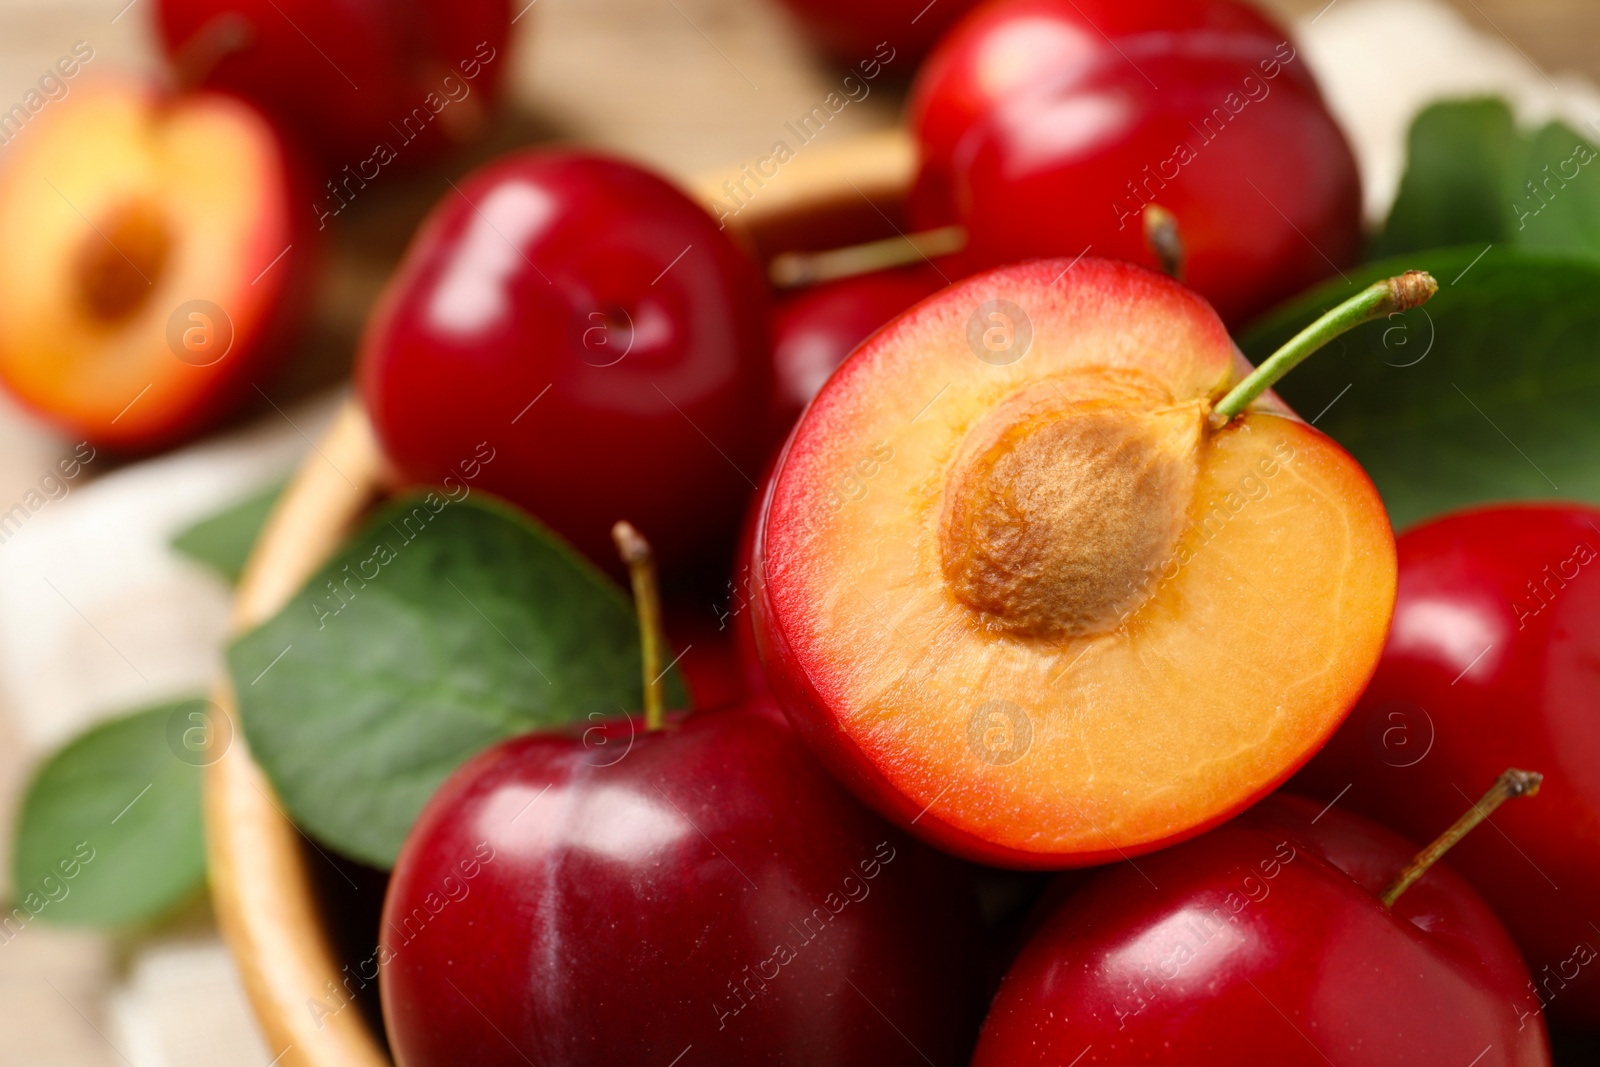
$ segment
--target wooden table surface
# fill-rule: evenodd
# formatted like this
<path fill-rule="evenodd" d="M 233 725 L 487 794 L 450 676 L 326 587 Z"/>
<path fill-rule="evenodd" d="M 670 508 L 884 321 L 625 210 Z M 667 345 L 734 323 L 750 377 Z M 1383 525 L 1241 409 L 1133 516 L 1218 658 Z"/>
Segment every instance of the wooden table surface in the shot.
<path fill-rule="evenodd" d="M 1573 71 L 1600 82 L 1600 3 L 1595 0 L 1446 0 L 1470 22 L 1484 31 L 1504 38 L 1534 62 L 1552 72 Z M 1331 5 L 1325 0 L 1265 0 L 1264 6 L 1291 17 L 1313 15 Z"/>

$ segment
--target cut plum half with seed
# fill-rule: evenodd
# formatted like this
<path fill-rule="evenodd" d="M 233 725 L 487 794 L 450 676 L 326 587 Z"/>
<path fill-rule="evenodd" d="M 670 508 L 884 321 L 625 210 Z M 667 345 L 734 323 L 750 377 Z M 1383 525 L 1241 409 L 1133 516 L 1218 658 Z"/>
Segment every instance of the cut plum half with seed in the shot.
<path fill-rule="evenodd" d="M 1386 636 L 1397 584 L 1394 538 L 1378 493 L 1351 456 L 1260 387 L 1229 397 L 1251 371 L 1208 303 L 1171 280 L 1133 265 L 1090 259 L 1028 262 L 970 278 L 914 308 L 869 340 L 834 374 L 795 429 L 775 470 L 757 540 L 757 639 L 778 701 L 836 773 L 880 812 L 939 846 L 982 863 L 1031 868 L 1083 866 L 1134 855 L 1192 836 L 1240 811 L 1290 776 L 1339 725 L 1372 674 Z"/>

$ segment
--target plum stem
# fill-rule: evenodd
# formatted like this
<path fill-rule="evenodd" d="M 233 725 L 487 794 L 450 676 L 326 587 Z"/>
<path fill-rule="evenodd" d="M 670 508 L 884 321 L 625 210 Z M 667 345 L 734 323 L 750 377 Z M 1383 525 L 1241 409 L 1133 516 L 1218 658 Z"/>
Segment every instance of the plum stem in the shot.
<path fill-rule="evenodd" d="M 619 521 L 613 526 L 612 536 L 621 557 L 628 568 L 635 601 L 642 646 L 642 671 L 644 686 L 644 712 L 646 729 L 653 731 L 662 728 L 664 716 L 664 670 L 661 665 L 665 644 L 654 554 L 647 540 L 627 521 Z"/>
<path fill-rule="evenodd" d="M 769 267 L 769 277 L 777 288 L 792 288 L 914 264 L 959 251 L 966 244 L 966 232 L 961 226 L 951 225 L 908 235 L 901 235 L 847 247 L 822 251 L 794 251 L 781 253 L 773 259 Z"/>
<path fill-rule="evenodd" d="M 1501 774 L 1486 794 L 1442 834 L 1413 858 L 1384 891 L 1380 899 L 1387 909 L 1414 883 L 1419 879 L 1451 848 L 1507 800 L 1523 796 L 1535 796 L 1538 792 L 1544 776 L 1540 773 L 1511 768 Z"/>
<path fill-rule="evenodd" d="M 1166 209 L 1152 203 L 1146 206 L 1142 214 L 1143 227 L 1146 244 L 1156 257 L 1164 273 L 1175 280 L 1182 281 L 1186 260 L 1186 253 L 1176 216 Z"/>
<path fill-rule="evenodd" d="M 1221 428 L 1308 356 L 1351 329 L 1370 321 L 1421 306 L 1439 290 L 1436 280 L 1425 271 L 1410 271 L 1375 283 L 1323 315 L 1288 341 L 1227 394 L 1214 408 L 1210 421 L 1213 429 Z"/>

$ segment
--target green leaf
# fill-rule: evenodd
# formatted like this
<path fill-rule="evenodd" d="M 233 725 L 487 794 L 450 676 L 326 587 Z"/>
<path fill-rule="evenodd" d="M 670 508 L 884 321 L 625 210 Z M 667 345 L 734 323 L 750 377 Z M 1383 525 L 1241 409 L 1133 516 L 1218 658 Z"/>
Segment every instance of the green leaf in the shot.
<path fill-rule="evenodd" d="M 380 867 L 391 867 L 412 823 L 433 791 L 463 760 L 496 741 L 537 728 L 642 708 L 641 657 L 634 610 L 615 584 L 554 535 L 511 506 L 495 502 L 449 503 L 433 493 L 396 502 L 373 519 L 277 616 L 234 642 L 227 656 L 248 742 L 292 816 L 310 833 L 350 856 Z M 668 692 L 679 707 L 684 703 L 682 686 L 673 675 Z"/>
<path fill-rule="evenodd" d="M 215 570 L 232 584 L 236 584 L 260 531 L 286 483 L 278 482 L 179 533 L 172 539 L 172 546 L 179 552 Z"/>
<path fill-rule="evenodd" d="M 1408 163 L 1384 229 L 1371 250 L 1375 258 L 1459 244 L 1483 244 L 1505 240 L 1510 219 L 1507 170 L 1516 138 L 1512 115 L 1505 102 L 1496 98 L 1435 104 L 1426 108 L 1414 119 L 1408 135 Z"/>
<path fill-rule="evenodd" d="M 1510 108 L 1498 98 L 1437 103 L 1421 111 L 1413 123 L 1408 137 L 1408 163 L 1386 226 L 1370 250 L 1375 259 L 1454 245 L 1511 245 L 1527 249 L 1600 255 L 1600 155 L 1589 141 L 1565 125 L 1553 122 L 1534 132 L 1517 131 Z"/>
<path fill-rule="evenodd" d="M 1600 153 L 1596 153 L 1592 144 L 1563 124 L 1551 123 L 1528 137 L 1517 168 L 1513 170 L 1515 226 L 1509 235 L 1523 247 L 1533 250 L 1600 255 Z"/>
<path fill-rule="evenodd" d="M 1499 500 L 1557 497 L 1600 502 L 1600 312 L 1600 260 L 1495 247 L 1430 251 L 1373 264 L 1311 291 L 1254 326 L 1239 341 L 1245 354 L 1258 363 L 1307 323 L 1369 283 L 1410 269 L 1429 269 L 1442 285 L 1428 305 L 1390 320 L 1361 327 L 1313 356 L 1278 384 L 1278 391 L 1296 410 L 1345 446 L 1373 477 L 1397 529 L 1453 508 Z"/>
<path fill-rule="evenodd" d="M 200 760 L 176 742 L 185 730 L 214 721 L 215 706 L 198 699 L 149 708 L 93 727 L 53 755 L 36 773 L 23 800 L 13 856 L 13 908 L 0 927 L 0 940 L 8 940 L 35 918 L 65 924 L 116 926 L 155 918 L 184 901 L 203 885 L 205 869 L 200 797 Z"/>

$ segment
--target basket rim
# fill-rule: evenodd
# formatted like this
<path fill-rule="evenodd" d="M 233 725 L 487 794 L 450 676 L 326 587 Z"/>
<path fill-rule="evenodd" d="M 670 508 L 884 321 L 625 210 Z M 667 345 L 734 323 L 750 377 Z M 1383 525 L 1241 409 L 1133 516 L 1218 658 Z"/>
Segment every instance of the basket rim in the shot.
<path fill-rule="evenodd" d="M 392 1067 L 383 1042 L 360 1011 L 343 1011 L 349 1000 L 332 940 L 322 922 L 302 833 L 289 818 L 243 739 L 231 680 L 223 673 L 213 697 L 233 722 L 232 745 L 203 775 L 203 804 L 211 893 L 221 933 L 238 968 L 258 1025 L 280 1067 Z M 358 399 L 350 396 L 297 469 L 262 529 L 237 586 L 228 628 L 230 638 L 265 621 L 283 608 L 381 495 L 387 480 L 384 459 L 368 418 Z M 737 240 L 761 249 L 763 234 L 830 210 L 858 208 L 862 198 L 881 214 L 880 204 L 903 203 L 915 172 L 915 150 L 905 130 L 892 128 L 816 147 L 785 165 L 782 182 L 771 182 L 725 221 Z M 739 180 L 740 170 L 729 168 L 685 182 L 685 192 L 705 207 L 723 201 L 725 183 Z"/>

